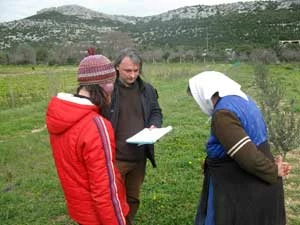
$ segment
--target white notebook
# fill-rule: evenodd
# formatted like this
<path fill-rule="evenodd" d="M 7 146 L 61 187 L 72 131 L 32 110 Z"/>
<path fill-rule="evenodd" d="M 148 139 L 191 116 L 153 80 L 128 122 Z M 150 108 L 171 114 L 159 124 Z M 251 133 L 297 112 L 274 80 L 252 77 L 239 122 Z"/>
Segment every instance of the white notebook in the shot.
<path fill-rule="evenodd" d="M 145 128 L 136 134 L 126 140 L 127 143 L 143 145 L 141 144 L 152 144 L 156 142 L 159 139 L 172 130 L 172 126 L 167 126 L 169 127 L 158 128 L 154 128 L 150 130 L 149 128 Z"/>

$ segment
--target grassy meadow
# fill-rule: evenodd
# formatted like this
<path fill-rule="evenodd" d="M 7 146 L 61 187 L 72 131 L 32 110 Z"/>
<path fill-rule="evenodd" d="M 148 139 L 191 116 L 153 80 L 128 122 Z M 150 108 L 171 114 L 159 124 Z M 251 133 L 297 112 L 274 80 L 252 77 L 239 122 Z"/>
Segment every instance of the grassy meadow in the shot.
<path fill-rule="evenodd" d="M 63 196 L 56 173 L 44 120 L 47 103 L 52 96 L 61 91 L 75 93 L 77 66 L 54 67 L 40 66 L 0 66 L 0 225 L 73 225 L 67 214 Z M 200 166 L 205 156 L 205 143 L 209 133 L 209 120 L 200 110 L 192 98 L 186 95 L 186 90 L 189 78 L 198 73 L 205 70 L 216 70 L 225 73 L 242 85 L 243 90 L 257 99 L 259 96 L 253 80 L 253 67 L 248 64 L 145 64 L 143 77 L 157 88 L 159 95 L 159 100 L 164 116 L 164 126 L 173 125 L 173 131 L 161 139 L 156 145 L 156 156 L 158 167 L 153 169 L 148 162 L 147 174 L 142 191 L 142 203 L 136 219 L 136 225 L 192 225 L 200 194 L 203 175 Z M 284 181 L 288 225 L 300 225 L 300 148 L 287 153 L 287 160 L 293 165 L 293 170 L 289 177 Z M 285 64 L 283 65 L 268 65 L 270 74 L 284 86 L 287 99 L 295 99 L 297 113 L 300 113 L 300 64 Z"/>

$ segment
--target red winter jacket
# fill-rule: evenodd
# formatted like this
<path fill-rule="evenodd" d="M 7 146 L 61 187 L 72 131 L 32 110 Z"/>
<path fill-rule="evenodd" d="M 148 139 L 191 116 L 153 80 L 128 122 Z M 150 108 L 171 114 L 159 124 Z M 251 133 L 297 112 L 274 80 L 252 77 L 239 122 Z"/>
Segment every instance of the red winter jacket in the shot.
<path fill-rule="evenodd" d="M 126 225 L 125 218 L 129 209 L 126 200 L 125 188 L 119 172 L 115 166 L 115 142 L 113 129 L 110 123 L 98 114 L 98 108 L 87 99 L 79 98 L 69 94 L 61 93 L 57 97 L 53 97 L 49 103 L 46 115 L 46 122 L 49 134 L 55 163 L 57 171 L 65 197 L 69 214 L 73 220 L 83 225 Z M 103 131 L 104 137 L 101 136 L 101 128 Z"/>

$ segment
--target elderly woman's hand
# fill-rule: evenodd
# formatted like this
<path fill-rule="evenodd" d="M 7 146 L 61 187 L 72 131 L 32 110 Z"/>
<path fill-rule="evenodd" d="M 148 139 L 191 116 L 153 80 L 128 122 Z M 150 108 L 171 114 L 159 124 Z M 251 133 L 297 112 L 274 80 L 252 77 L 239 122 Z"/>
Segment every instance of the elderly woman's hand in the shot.
<path fill-rule="evenodd" d="M 288 176 L 291 171 L 292 167 L 291 166 L 288 162 L 284 162 L 282 158 L 282 156 L 278 156 L 277 158 L 276 156 L 275 162 L 277 166 L 278 170 L 278 176 L 283 177 Z"/>

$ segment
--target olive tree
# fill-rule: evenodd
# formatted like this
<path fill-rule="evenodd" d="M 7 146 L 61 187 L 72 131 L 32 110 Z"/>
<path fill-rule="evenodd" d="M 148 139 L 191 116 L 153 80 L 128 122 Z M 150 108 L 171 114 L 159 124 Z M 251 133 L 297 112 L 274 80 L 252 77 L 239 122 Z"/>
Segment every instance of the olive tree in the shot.
<path fill-rule="evenodd" d="M 269 139 L 273 147 L 278 151 L 282 153 L 285 159 L 287 152 L 296 148 L 300 147 L 300 119 L 293 109 L 294 105 L 294 100 L 288 100 L 284 99 L 284 93 L 283 89 L 278 82 L 273 79 L 269 76 L 269 72 L 266 66 L 262 64 L 256 64 L 254 68 L 255 82 L 260 90 L 260 97 L 259 99 L 262 111 L 264 115 L 268 128 L 269 135 Z"/>

